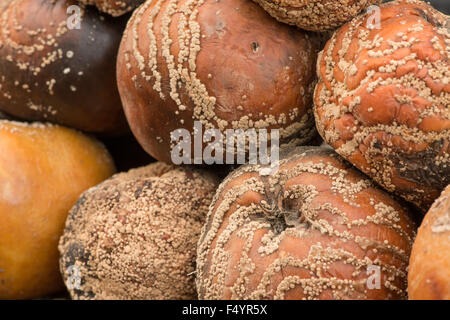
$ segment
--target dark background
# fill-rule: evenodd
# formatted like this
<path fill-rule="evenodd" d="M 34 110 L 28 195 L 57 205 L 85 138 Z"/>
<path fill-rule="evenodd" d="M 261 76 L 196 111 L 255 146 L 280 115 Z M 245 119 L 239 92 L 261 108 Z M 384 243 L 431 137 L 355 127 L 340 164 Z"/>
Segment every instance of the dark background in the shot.
<path fill-rule="evenodd" d="M 450 0 L 428 0 L 425 2 L 430 2 L 435 8 L 444 13 L 448 15 L 450 14 Z"/>
<path fill-rule="evenodd" d="M 450 0 L 430 0 L 431 4 L 436 8 L 442 12 L 443 12 L 448 15 L 450 14 Z"/>

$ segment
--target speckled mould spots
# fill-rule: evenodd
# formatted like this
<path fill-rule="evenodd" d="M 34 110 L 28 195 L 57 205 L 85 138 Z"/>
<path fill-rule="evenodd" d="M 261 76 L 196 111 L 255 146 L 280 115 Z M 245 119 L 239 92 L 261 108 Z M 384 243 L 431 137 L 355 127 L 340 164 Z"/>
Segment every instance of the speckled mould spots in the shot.
<path fill-rule="evenodd" d="M 317 147 L 300 147 L 283 156 L 278 171 L 272 176 L 259 176 L 261 166 L 245 166 L 232 173 L 219 187 L 212 204 L 198 244 L 197 257 L 197 288 L 200 299 L 400 299 L 406 297 L 406 283 L 408 260 L 414 236 L 415 226 L 402 206 L 331 150 Z M 379 286 L 372 286 L 369 270 L 379 270 Z"/>
<path fill-rule="evenodd" d="M 86 5 L 95 5 L 101 11 L 116 17 L 120 16 L 126 13 L 131 11 L 137 7 L 146 0 L 77 0 Z"/>
<path fill-rule="evenodd" d="M 360 13 L 372 5 L 381 3 L 383 0 L 252 0 L 258 3 L 270 14 L 279 21 L 292 25 L 294 25 L 306 30 L 321 32 L 335 29 L 355 17 Z"/>
<path fill-rule="evenodd" d="M 321 135 L 337 152 L 371 177 L 383 187 L 426 210 L 450 182 L 450 67 L 449 63 L 450 47 L 450 34 L 445 25 L 449 18 L 422 1 L 394 1 L 381 6 L 381 29 L 367 29 L 368 15 L 362 15 L 344 26 L 336 32 L 320 54 L 317 68 L 319 80 L 315 93 L 315 111 L 317 127 Z"/>
<path fill-rule="evenodd" d="M 217 184 L 215 177 L 203 171 L 185 168 L 178 168 L 160 163 L 155 163 L 148 166 L 122 173 L 85 192 L 72 209 L 67 220 L 65 231 L 60 240 L 59 250 L 61 254 L 60 266 L 62 274 L 73 299 L 196 299 L 196 295 L 194 279 L 196 244 Z M 79 280 L 76 286 L 72 285 L 73 277 L 79 275 Z"/>
<path fill-rule="evenodd" d="M 170 162 L 171 139 L 169 134 L 180 127 L 192 132 L 195 121 L 201 121 L 205 128 L 232 129 L 280 129 L 282 143 L 306 143 L 315 133 L 311 105 L 315 75 L 314 68 L 318 44 L 315 38 L 300 30 L 278 23 L 253 2 L 244 0 L 169 0 L 165 1 L 147 1 L 135 11 L 126 29 L 119 52 L 117 72 L 119 89 L 126 114 L 134 134 L 145 149 L 158 160 Z"/>
<path fill-rule="evenodd" d="M 22 119 L 54 122 L 85 131 L 101 133 L 121 133 L 128 129 L 122 108 L 115 77 L 115 63 L 122 32 L 127 21 L 101 16 L 95 8 L 80 8 L 80 29 L 71 29 L 68 24 L 75 26 L 73 12 L 69 14 L 66 8 L 79 3 L 71 0 L 11 0 L 3 3 L 0 15 L 0 110 Z"/>

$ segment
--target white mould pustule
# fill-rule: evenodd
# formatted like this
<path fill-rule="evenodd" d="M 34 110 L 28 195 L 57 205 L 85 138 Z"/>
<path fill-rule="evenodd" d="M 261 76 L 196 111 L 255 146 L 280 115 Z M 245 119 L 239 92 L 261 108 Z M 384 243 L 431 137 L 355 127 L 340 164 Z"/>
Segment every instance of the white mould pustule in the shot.
<path fill-rule="evenodd" d="M 196 299 L 195 280 L 195 266 L 196 244 L 218 182 L 215 176 L 205 171 L 188 168 L 177 167 L 157 162 L 150 165 L 118 174 L 84 193 L 69 213 L 64 233 L 59 243 L 61 273 L 67 284 L 70 279 L 73 268 L 78 268 L 81 278 L 79 287 L 68 286 L 72 299 L 108 299 L 133 300 Z"/>
<path fill-rule="evenodd" d="M 88 5 L 94 5 L 101 11 L 110 15 L 114 17 L 118 17 L 123 15 L 133 10 L 146 1 L 144 0 L 77 0 L 81 3 Z"/>
<path fill-rule="evenodd" d="M 216 128 L 223 132 L 228 129 L 280 129 L 282 144 L 291 142 L 306 143 L 316 135 L 311 105 L 315 78 L 314 67 L 320 42 L 315 35 L 278 23 L 254 3 L 242 0 L 216 1 L 210 0 L 170 0 L 166 1 L 147 1 L 135 10 L 125 30 L 119 52 L 117 67 L 117 78 L 124 109 L 134 134 L 146 151 L 160 161 L 171 162 L 171 132 L 182 127 L 192 133 L 195 121 L 201 122 L 205 129 Z"/>
<path fill-rule="evenodd" d="M 243 166 L 229 175 L 219 187 L 211 205 L 197 248 L 197 291 L 200 299 L 406 299 L 408 261 L 415 234 L 415 226 L 406 207 L 379 188 L 329 148 L 313 147 L 298 147 L 282 155 L 278 170 L 272 175 L 260 175 L 263 166 L 255 165 Z M 379 270 L 379 287 L 373 285 L 370 278 L 372 270 Z"/>
<path fill-rule="evenodd" d="M 446 24 L 449 18 L 422 1 L 412 0 L 399 0 L 380 5 L 380 28 L 371 27 L 370 15 L 364 14 L 347 23 L 332 36 L 319 56 L 317 67 L 318 83 L 315 90 L 314 109 L 317 127 L 320 134 L 330 146 L 387 190 L 396 194 L 426 211 L 450 181 L 450 34 Z"/>
<path fill-rule="evenodd" d="M 2 26 L 0 34 L 0 110 L 24 120 L 33 121 L 47 121 L 89 132 L 107 134 L 122 134 L 128 130 L 119 95 L 115 75 L 116 54 L 126 22 L 124 18 L 115 19 L 103 16 L 94 8 L 84 6 L 73 0 L 56 1 L 52 0 L 10 0 L 3 3 L 0 13 L 0 22 Z M 76 4 L 80 10 L 67 13 L 67 9 Z"/>
<path fill-rule="evenodd" d="M 359 14 L 374 5 L 380 4 L 383 0 L 291 0 L 253 0 L 264 8 L 268 13 L 279 21 L 285 23 L 299 27 L 303 29 L 318 32 L 323 32 L 333 30 L 339 27 L 345 23 L 351 20 Z"/>

